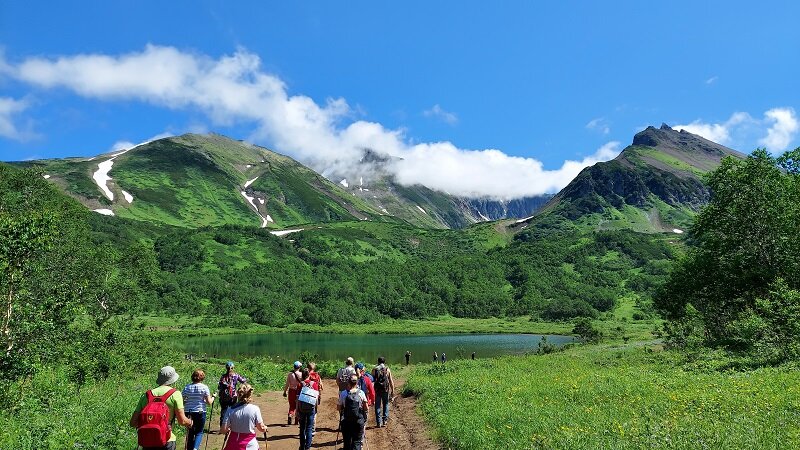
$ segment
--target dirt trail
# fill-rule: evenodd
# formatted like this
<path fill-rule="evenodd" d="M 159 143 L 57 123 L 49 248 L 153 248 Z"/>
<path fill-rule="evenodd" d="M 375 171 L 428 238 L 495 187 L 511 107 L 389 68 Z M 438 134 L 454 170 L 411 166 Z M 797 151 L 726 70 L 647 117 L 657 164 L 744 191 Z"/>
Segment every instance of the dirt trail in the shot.
<path fill-rule="evenodd" d="M 383 428 L 375 428 L 374 408 L 370 409 L 363 450 L 431 450 L 441 448 L 430 439 L 424 422 L 416 412 L 416 399 L 412 397 L 404 398 L 398 395 L 390 408 L 390 418 L 387 426 Z M 254 401 L 261 409 L 262 415 L 269 429 L 267 442 L 269 450 L 296 450 L 299 446 L 299 427 L 295 425 L 287 425 L 287 401 L 282 396 L 282 392 L 271 391 L 257 395 Z M 312 448 L 331 449 L 342 449 L 341 434 L 336 447 L 338 413 L 336 409 L 336 396 L 331 392 L 337 388 L 334 379 L 324 380 L 327 391 L 323 391 L 321 404 L 316 415 L 316 433 L 313 439 Z M 220 450 L 223 443 L 223 435 L 211 434 L 209 438 L 208 449 Z M 217 417 L 213 417 L 212 430 L 216 433 L 219 423 Z M 397 391 L 401 392 L 404 381 L 396 377 Z M 265 449 L 263 436 L 259 436 L 259 449 Z"/>

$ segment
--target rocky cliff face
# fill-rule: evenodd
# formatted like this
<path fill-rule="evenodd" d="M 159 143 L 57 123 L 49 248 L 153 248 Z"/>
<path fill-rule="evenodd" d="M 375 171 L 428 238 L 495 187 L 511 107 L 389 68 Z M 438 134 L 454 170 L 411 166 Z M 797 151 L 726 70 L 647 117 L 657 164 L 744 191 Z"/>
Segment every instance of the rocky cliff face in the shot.
<path fill-rule="evenodd" d="M 671 230 L 680 217 L 685 218 L 706 204 L 711 194 L 701 180 L 703 174 L 716 168 L 724 156 L 745 157 L 741 153 L 685 131 L 675 131 L 664 123 L 660 128 L 650 127 L 635 135 L 632 143 L 614 160 L 596 164 L 585 169 L 543 208 L 543 214 L 555 214 L 571 220 L 587 217 L 586 222 L 595 223 L 599 226 L 624 226 L 624 220 L 617 220 L 621 215 L 629 222 L 640 226 L 629 207 L 639 209 L 651 226 L 649 231 Z M 603 216 L 591 221 L 588 216 Z M 680 210 L 682 214 L 673 214 L 672 210 Z"/>

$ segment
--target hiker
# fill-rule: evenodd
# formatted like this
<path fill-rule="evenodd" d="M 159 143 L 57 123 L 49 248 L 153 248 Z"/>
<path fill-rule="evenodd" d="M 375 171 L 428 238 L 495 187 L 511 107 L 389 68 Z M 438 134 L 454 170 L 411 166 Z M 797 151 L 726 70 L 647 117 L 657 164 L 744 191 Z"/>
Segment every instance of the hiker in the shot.
<path fill-rule="evenodd" d="M 216 395 L 212 395 L 208 386 L 202 383 L 205 378 L 204 370 L 196 369 L 191 375 L 192 384 L 187 384 L 182 391 L 182 396 L 184 400 L 186 415 L 192 419 L 193 425 L 187 432 L 187 439 L 186 450 L 197 450 L 201 448 L 202 441 L 206 419 L 206 405 L 212 405 Z"/>
<path fill-rule="evenodd" d="M 373 379 L 372 375 L 365 370 L 365 366 L 362 362 L 358 362 L 355 366 L 357 374 L 359 378 L 358 387 L 364 392 L 367 399 L 368 406 L 374 405 L 375 401 L 375 391 L 374 386 Z"/>
<path fill-rule="evenodd" d="M 321 393 L 324 388 L 322 380 L 320 375 L 316 371 L 317 366 L 315 362 L 308 362 L 307 366 L 309 370 L 309 376 L 310 380 L 316 382 L 319 387 L 320 395 L 320 401 L 321 399 Z M 317 404 L 320 404 L 319 400 Z"/>
<path fill-rule="evenodd" d="M 193 421 L 185 415 L 183 398 L 180 392 L 170 386 L 177 381 L 179 377 L 174 368 L 170 366 L 161 367 L 156 383 L 158 387 L 145 392 L 140 398 L 130 420 L 130 426 L 137 429 L 138 444 L 145 450 L 176 450 L 176 436 L 172 432 L 171 423 L 175 418 L 181 426 L 192 427 Z"/>
<path fill-rule="evenodd" d="M 316 371 L 317 366 L 315 362 L 308 362 L 309 375 L 309 379 L 317 383 L 319 392 L 317 401 L 317 405 L 321 405 L 321 397 L 324 386 L 320 375 Z M 315 421 L 312 427 L 312 437 L 316 430 Z"/>
<path fill-rule="evenodd" d="M 373 375 L 376 397 L 375 406 L 375 410 L 377 427 L 381 427 L 385 426 L 389 418 L 389 404 L 391 396 L 394 394 L 395 387 L 391 371 L 385 364 L 385 358 L 382 356 L 377 359 L 378 364 L 373 370 L 372 375 Z"/>
<path fill-rule="evenodd" d="M 256 431 L 267 433 L 267 427 L 263 421 L 260 409 L 257 405 L 252 404 L 252 396 L 253 388 L 248 383 L 244 382 L 237 386 L 237 403 L 229 408 L 223 418 L 223 423 L 220 431 L 223 434 L 231 433 L 227 437 L 227 441 L 223 450 L 258 450 L 259 446 L 256 436 Z"/>
<path fill-rule="evenodd" d="M 405 361 L 406 365 L 409 365 L 410 361 L 410 358 L 412 354 L 411 352 L 407 350 L 405 354 Z"/>
<path fill-rule="evenodd" d="M 227 409 L 237 403 L 237 386 L 241 383 L 246 383 L 246 379 L 234 371 L 234 364 L 231 360 L 225 364 L 226 372 L 220 379 L 218 385 L 219 397 L 221 410 L 220 415 L 220 428 Z"/>
<path fill-rule="evenodd" d="M 474 360 L 475 360 L 476 353 L 473 351 L 471 355 L 471 359 Z"/>
<path fill-rule="evenodd" d="M 367 400 L 364 392 L 358 389 L 358 375 L 352 374 L 348 381 L 348 388 L 340 393 L 337 405 L 337 409 L 340 413 L 341 418 L 340 425 L 343 437 L 344 445 L 344 450 L 361 450 L 366 420 L 366 413 L 368 409 Z"/>
<path fill-rule="evenodd" d="M 438 361 L 438 356 L 437 352 L 434 351 L 433 354 L 433 361 L 434 363 Z"/>
<path fill-rule="evenodd" d="M 354 361 L 353 357 L 348 357 L 345 361 L 345 367 L 339 369 L 337 373 L 336 379 L 339 392 L 345 391 L 349 389 L 349 377 L 355 374 Z"/>
<path fill-rule="evenodd" d="M 307 367 L 302 370 L 302 379 L 297 401 L 297 415 L 299 418 L 300 445 L 298 450 L 308 450 L 311 448 L 315 425 L 315 419 L 319 397 L 320 386 L 318 382 L 312 380 L 310 374 L 311 372 Z"/>
<path fill-rule="evenodd" d="M 294 361 L 293 370 L 288 373 L 283 390 L 283 394 L 284 398 L 288 398 L 288 407 L 287 424 L 291 426 L 293 419 L 296 426 L 298 424 L 298 420 L 295 414 L 296 413 L 297 399 L 300 389 L 300 384 L 302 380 L 302 363 L 298 361 Z"/>
<path fill-rule="evenodd" d="M 446 361 L 446 355 L 443 351 L 441 354 L 441 362 L 444 364 Z"/>

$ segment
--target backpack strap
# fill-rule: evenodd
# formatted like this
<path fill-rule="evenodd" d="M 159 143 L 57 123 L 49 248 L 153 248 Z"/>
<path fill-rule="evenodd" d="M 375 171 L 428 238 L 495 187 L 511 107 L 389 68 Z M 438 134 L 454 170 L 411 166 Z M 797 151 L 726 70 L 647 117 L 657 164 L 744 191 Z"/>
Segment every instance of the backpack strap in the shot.
<path fill-rule="evenodd" d="M 176 389 L 172 388 L 169 390 L 161 397 L 163 402 L 166 402 L 176 391 Z"/>
<path fill-rule="evenodd" d="M 147 392 L 146 390 L 147 401 L 148 403 L 152 403 L 155 397 L 152 391 L 153 390 L 148 390 Z"/>

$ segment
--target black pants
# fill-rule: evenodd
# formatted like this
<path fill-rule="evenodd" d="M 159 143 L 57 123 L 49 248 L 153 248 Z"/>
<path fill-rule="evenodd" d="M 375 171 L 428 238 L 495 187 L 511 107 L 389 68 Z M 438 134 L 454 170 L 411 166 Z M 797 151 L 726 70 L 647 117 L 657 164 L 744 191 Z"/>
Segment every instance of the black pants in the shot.
<path fill-rule="evenodd" d="M 224 418 L 225 418 L 225 413 L 227 409 L 235 405 L 236 404 L 236 400 L 235 399 L 231 401 L 223 401 L 221 398 L 220 402 L 221 410 L 219 420 L 220 429 L 222 427 Z"/>
<path fill-rule="evenodd" d="M 350 423 L 343 421 L 341 424 L 342 432 L 344 443 L 344 450 L 361 450 L 363 439 L 365 422 L 360 421 L 356 422 L 350 422 Z"/>

